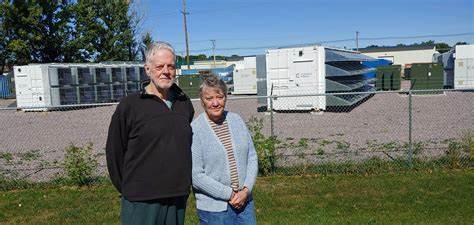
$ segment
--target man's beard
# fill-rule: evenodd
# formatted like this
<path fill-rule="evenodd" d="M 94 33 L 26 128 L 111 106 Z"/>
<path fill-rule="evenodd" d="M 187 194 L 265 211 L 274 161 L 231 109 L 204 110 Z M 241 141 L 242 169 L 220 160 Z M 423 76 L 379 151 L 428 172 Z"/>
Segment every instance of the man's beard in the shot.
<path fill-rule="evenodd" d="M 171 82 L 168 87 L 168 84 L 166 88 L 164 88 L 160 87 L 154 80 L 155 79 L 150 79 L 153 84 L 157 90 L 163 90 L 167 91 L 175 82 L 175 79 L 173 78 L 171 78 Z"/>

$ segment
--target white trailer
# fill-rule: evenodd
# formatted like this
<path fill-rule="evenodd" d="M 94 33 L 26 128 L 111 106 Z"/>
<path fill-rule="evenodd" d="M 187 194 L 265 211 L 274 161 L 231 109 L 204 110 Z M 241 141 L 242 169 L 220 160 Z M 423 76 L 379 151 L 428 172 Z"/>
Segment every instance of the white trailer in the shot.
<path fill-rule="evenodd" d="M 22 66 L 14 66 L 14 72 L 17 103 L 17 108 L 26 111 L 42 111 L 65 105 L 88 104 L 119 101 L 123 97 L 130 91 L 138 91 L 140 81 L 146 79 L 142 63 L 137 63 L 122 62 L 118 63 L 58 64 L 54 63 L 48 64 L 33 64 Z"/>
<path fill-rule="evenodd" d="M 312 95 L 325 93 L 325 60 L 324 62 L 325 48 L 318 46 L 308 46 L 310 47 L 291 48 L 275 49 L 267 50 L 266 56 L 267 86 L 267 95 L 275 95 L 279 96 L 294 95 Z M 301 110 L 326 109 L 326 101 L 325 96 L 310 96 L 308 97 L 287 97 L 274 99 L 272 105 L 273 109 L 278 110 Z M 270 102 L 267 104 L 270 106 Z"/>
<path fill-rule="evenodd" d="M 243 58 L 243 60 L 234 62 L 236 66 L 234 68 L 234 88 L 232 93 L 237 95 L 242 94 L 257 94 L 257 87 L 256 56 L 248 56 Z"/>
<path fill-rule="evenodd" d="M 353 92 L 366 91 L 370 90 L 369 80 L 363 74 L 374 70 L 361 65 L 361 61 L 369 61 L 375 59 L 353 51 L 330 48 L 317 45 L 292 47 L 267 50 L 266 54 L 267 90 L 267 95 L 278 96 L 298 96 L 296 97 L 284 97 L 274 98 L 271 104 L 268 98 L 268 105 L 273 104 L 272 108 L 276 110 L 325 110 L 329 106 L 352 106 L 369 95 L 364 94 L 354 94 L 325 96 L 326 93 L 343 92 Z"/>
<path fill-rule="evenodd" d="M 454 88 L 459 89 L 474 88 L 474 45 L 457 45 L 455 48 L 455 56 L 454 79 Z"/>
<path fill-rule="evenodd" d="M 245 69 L 235 69 L 233 74 L 234 88 L 232 94 L 238 95 L 241 94 L 257 94 L 257 81 L 256 68 L 249 68 Z"/>

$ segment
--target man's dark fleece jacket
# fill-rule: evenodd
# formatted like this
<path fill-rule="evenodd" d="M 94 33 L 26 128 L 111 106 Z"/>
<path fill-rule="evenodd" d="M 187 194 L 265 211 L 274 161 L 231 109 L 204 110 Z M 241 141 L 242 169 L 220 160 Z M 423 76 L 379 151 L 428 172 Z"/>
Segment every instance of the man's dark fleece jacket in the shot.
<path fill-rule="evenodd" d="M 173 84 L 169 91 L 174 94 L 171 110 L 158 96 L 147 94 L 144 89 L 139 93 L 133 93 L 122 99 L 113 115 L 109 129 L 106 149 L 107 167 L 113 184 L 126 200 L 133 201 L 143 201 L 188 195 L 191 183 L 191 151 L 192 131 L 190 125 L 194 115 L 194 110 L 190 100 L 177 85 Z"/>

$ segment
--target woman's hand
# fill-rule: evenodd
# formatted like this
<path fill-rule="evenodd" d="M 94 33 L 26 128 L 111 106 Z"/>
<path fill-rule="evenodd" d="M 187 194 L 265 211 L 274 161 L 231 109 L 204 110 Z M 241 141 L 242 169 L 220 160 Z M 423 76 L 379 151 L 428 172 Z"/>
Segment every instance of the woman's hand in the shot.
<path fill-rule="evenodd" d="M 233 192 L 233 194 L 230 201 L 229 202 L 234 208 L 239 209 L 240 209 L 246 204 L 248 196 L 248 190 L 245 186 L 243 189 L 237 192 Z"/>

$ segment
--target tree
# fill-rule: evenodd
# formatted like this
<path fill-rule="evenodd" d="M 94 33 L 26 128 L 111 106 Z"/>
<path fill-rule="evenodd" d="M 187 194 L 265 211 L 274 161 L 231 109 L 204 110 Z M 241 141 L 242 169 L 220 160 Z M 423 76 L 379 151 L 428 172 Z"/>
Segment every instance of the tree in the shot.
<path fill-rule="evenodd" d="M 76 51 L 76 49 L 72 49 L 67 45 L 72 39 L 72 29 L 71 4 L 66 1 L 38 1 L 37 4 L 39 11 L 36 19 L 40 25 L 33 28 L 36 38 L 32 40 L 33 46 L 35 46 L 33 54 L 35 61 L 44 63 L 57 62 L 62 62 L 66 59 L 69 59 L 71 51 Z"/>
<path fill-rule="evenodd" d="M 38 21 L 35 19 L 38 14 L 38 9 L 34 7 L 34 3 L 25 1 L 3 1 L 0 6 L 1 18 L 1 35 L 3 36 L 0 44 L 2 45 L 0 54 L 2 57 L 1 61 L 3 62 L 2 67 L 11 67 L 11 65 L 26 64 L 30 62 L 33 58 L 34 49 L 30 46 L 35 39 L 37 38 L 34 32 L 29 32 L 38 25 Z"/>
<path fill-rule="evenodd" d="M 0 68 L 1 72 L 15 65 L 21 65 L 33 62 L 41 63 L 58 62 L 84 62 L 118 60 L 122 61 L 129 60 L 136 60 L 139 51 L 138 44 L 134 38 L 138 30 L 136 13 L 129 12 L 130 1 L 116 0 L 118 1 L 96 0 L 63 1 L 20 0 L 11 0 L 7 1 L 0 1 Z"/>
<path fill-rule="evenodd" d="M 465 42 L 458 42 L 453 46 L 460 45 L 466 45 L 469 43 Z"/>
<path fill-rule="evenodd" d="M 142 41 L 140 47 L 140 51 L 142 56 L 142 60 L 145 60 L 146 58 L 146 52 L 153 42 L 153 38 L 151 36 L 150 32 L 146 32 L 146 34 L 142 37 Z"/>
<path fill-rule="evenodd" d="M 448 44 L 444 43 L 440 42 L 442 43 L 436 43 L 435 46 L 436 50 L 441 53 L 444 53 L 450 50 L 451 48 Z"/>
<path fill-rule="evenodd" d="M 135 48 L 134 50 L 135 41 L 133 36 L 134 32 L 132 24 L 133 21 L 128 12 L 130 2 L 124 1 L 89 0 L 83 0 L 77 2 L 74 8 L 74 16 L 76 24 L 76 37 L 74 45 L 81 48 L 81 56 L 83 60 L 92 61 L 118 61 L 135 60 L 137 55 Z"/>

